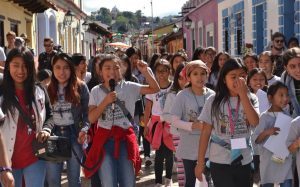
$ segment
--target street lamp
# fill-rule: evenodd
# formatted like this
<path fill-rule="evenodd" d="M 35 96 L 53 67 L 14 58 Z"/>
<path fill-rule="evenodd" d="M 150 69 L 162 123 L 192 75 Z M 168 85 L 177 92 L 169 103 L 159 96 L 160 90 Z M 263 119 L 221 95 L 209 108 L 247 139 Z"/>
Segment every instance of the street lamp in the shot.
<path fill-rule="evenodd" d="M 185 20 L 185 26 L 189 29 L 190 28 L 192 24 L 192 20 L 187 16 Z"/>
<path fill-rule="evenodd" d="M 71 26 L 71 25 L 73 21 L 73 19 L 75 16 L 69 9 L 65 15 L 64 20 L 65 25 L 67 26 Z"/>
<path fill-rule="evenodd" d="M 172 28 L 174 33 L 177 33 L 179 29 L 177 25 L 175 23 Z"/>
<path fill-rule="evenodd" d="M 88 21 L 85 20 L 82 25 L 83 29 L 85 32 L 89 29 L 89 25 Z"/>

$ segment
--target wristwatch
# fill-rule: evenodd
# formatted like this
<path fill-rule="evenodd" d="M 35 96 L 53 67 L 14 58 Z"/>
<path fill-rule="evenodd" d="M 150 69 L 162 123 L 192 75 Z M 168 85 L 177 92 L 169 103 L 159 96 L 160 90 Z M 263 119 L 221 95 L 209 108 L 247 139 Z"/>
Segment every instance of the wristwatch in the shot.
<path fill-rule="evenodd" d="M 8 167 L 0 167 L 0 173 L 5 171 L 12 172 L 12 168 Z"/>

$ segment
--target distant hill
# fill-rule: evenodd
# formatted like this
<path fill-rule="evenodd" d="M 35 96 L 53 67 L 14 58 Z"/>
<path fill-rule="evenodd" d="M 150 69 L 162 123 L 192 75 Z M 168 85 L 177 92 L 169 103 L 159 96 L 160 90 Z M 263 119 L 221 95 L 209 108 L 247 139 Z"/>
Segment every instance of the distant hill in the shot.
<path fill-rule="evenodd" d="M 104 7 L 101 7 L 98 11 L 92 12 L 90 18 L 95 21 L 99 21 L 112 27 L 112 31 L 120 33 L 134 32 L 142 29 L 146 29 L 151 28 L 152 18 L 150 17 L 143 16 L 141 10 L 137 10 L 136 12 L 124 11 L 120 11 L 115 7 L 111 10 L 108 9 Z M 161 26 L 173 22 L 175 18 L 174 17 L 176 16 L 168 15 L 170 16 L 162 17 L 163 18 L 158 17 L 154 17 L 154 27 Z"/>

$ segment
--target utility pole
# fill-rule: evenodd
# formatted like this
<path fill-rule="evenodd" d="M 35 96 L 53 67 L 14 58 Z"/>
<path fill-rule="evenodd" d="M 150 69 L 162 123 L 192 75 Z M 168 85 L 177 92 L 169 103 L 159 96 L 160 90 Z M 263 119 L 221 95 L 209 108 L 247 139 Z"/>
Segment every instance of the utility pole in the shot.
<path fill-rule="evenodd" d="M 154 32 L 153 34 L 154 30 L 154 26 L 153 11 L 153 4 L 152 0 L 151 0 L 150 4 L 151 2 L 151 9 L 152 23 L 152 54 L 154 54 Z"/>

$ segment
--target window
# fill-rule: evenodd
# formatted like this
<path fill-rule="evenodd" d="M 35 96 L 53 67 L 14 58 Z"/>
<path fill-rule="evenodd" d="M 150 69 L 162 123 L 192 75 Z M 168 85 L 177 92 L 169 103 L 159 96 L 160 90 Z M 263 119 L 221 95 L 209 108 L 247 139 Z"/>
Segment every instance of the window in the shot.
<path fill-rule="evenodd" d="M 241 13 L 237 13 L 236 16 L 236 25 L 237 31 L 236 35 L 237 49 L 237 55 L 241 55 L 242 53 L 242 44 L 243 40 L 242 35 L 242 15 Z M 263 42 L 262 40 L 261 42 Z"/>
<path fill-rule="evenodd" d="M 199 37 L 199 46 L 203 46 L 203 27 L 199 27 L 199 33 L 198 31 Z"/>
<path fill-rule="evenodd" d="M 206 37 L 206 45 L 207 47 L 211 46 L 214 47 L 214 23 L 209 23 L 211 24 L 206 25 L 206 35 L 205 33 Z"/>
<path fill-rule="evenodd" d="M 213 35 L 213 31 L 208 31 L 207 34 L 207 47 L 214 46 L 214 42 L 213 39 L 214 41 Z"/>
<path fill-rule="evenodd" d="M 223 19 L 224 25 L 224 50 L 227 52 L 229 52 L 229 37 L 230 39 L 229 30 L 229 18 L 227 17 Z"/>
<path fill-rule="evenodd" d="M 18 33 L 18 24 L 13 22 L 11 22 L 10 25 L 10 31 L 12 31 L 16 33 L 16 36 L 20 35 Z"/>
<path fill-rule="evenodd" d="M 192 51 L 196 50 L 195 49 L 195 29 L 194 28 L 191 30 L 192 34 Z"/>

